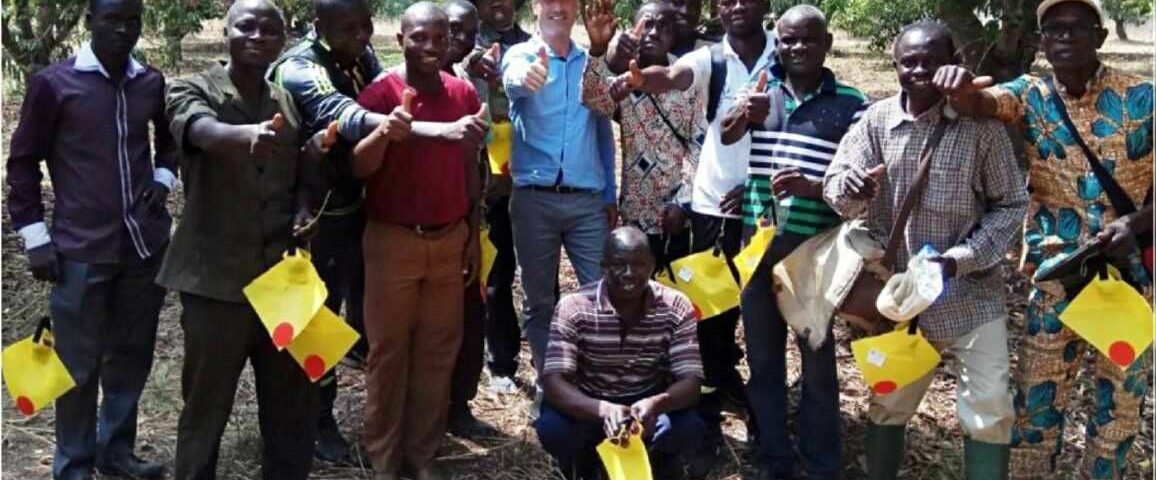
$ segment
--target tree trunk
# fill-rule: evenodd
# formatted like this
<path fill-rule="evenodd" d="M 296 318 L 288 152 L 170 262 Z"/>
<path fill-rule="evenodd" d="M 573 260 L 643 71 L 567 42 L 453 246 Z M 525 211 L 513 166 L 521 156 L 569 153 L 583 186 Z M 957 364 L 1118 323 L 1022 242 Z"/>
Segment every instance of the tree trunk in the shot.
<path fill-rule="evenodd" d="M 1008 0 L 1003 3 L 1003 9 L 998 18 L 998 29 L 993 42 L 989 31 L 992 27 L 984 25 L 975 13 L 980 6 L 976 0 L 964 1 L 939 2 L 936 8 L 936 15 L 950 27 L 963 65 L 980 74 L 991 75 L 998 81 L 1009 80 L 1028 71 L 1038 50 L 1038 36 L 1035 32 L 1035 9 L 1040 0 Z"/>
<path fill-rule="evenodd" d="M 1126 28 L 1126 22 L 1119 20 L 1115 20 L 1115 30 L 1117 37 L 1121 40 L 1127 41 L 1128 39 Z"/>

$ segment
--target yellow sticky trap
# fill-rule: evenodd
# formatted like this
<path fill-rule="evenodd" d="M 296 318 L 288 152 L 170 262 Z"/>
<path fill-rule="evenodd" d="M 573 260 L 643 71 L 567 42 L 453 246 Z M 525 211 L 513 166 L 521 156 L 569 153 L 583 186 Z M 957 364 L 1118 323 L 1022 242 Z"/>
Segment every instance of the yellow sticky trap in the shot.
<path fill-rule="evenodd" d="M 897 330 L 886 334 L 853 341 L 851 346 L 856 363 L 866 382 L 876 395 L 887 395 L 921 378 L 933 370 L 939 364 L 940 356 L 936 349 L 924 338 L 921 332 L 909 334 L 905 325 L 901 325 Z"/>
<path fill-rule="evenodd" d="M 310 261 L 310 255 L 305 250 L 298 250 L 294 253 L 286 253 L 281 261 L 253 281 L 242 290 L 265 326 L 278 350 L 282 350 L 300 335 L 322 307 L 327 296 L 327 289 Z"/>
<path fill-rule="evenodd" d="M 75 382 L 54 349 L 54 339 L 44 319 L 38 331 L 41 337 L 36 341 L 37 334 L 30 336 L 4 349 L 2 353 L 2 374 L 10 394 L 15 401 L 18 409 L 24 415 L 31 415 L 52 403 L 75 386 Z"/>
<path fill-rule="evenodd" d="M 640 432 L 629 434 L 625 447 L 613 443 L 611 438 L 606 439 L 598 445 L 596 449 L 607 472 L 610 480 L 652 480 L 653 477 L 646 449 Z"/>
<path fill-rule="evenodd" d="M 497 257 L 497 251 L 489 237 L 489 228 L 480 230 L 481 268 L 479 281 L 482 291 L 482 299 L 486 298 L 486 290 L 489 277 Z"/>
<path fill-rule="evenodd" d="M 291 342 L 287 347 L 290 354 L 304 370 L 311 381 L 316 382 L 339 362 L 358 340 L 360 336 L 329 308 L 323 306 L 298 337 Z"/>
<path fill-rule="evenodd" d="M 1127 369 L 1153 342 L 1152 309 L 1143 296 L 1120 278 L 1118 272 L 1109 267 L 1109 275 L 1105 278 L 1096 277 L 1076 296 L 1059 316 L 1060 321 L 1091 344 L 1120 368 Z"/>
<path fill-rule="evenodd" d="M 504 175 L 508 176 L 510 172 L 509 162 L 511 157 L 512 145 L 512 124 L 508 122 L 496 122 L 491 125 L 492 138 L 490 142 L 487 146 L 491 173 L 497 175 Z"/>
<path fill-rule="evenodd" d="M 739 305 L 740 290 L 722 254 L 715 256 L 711 249 L 681 258 L 672 262 L 670 271 L 662 270 L 655 279 L 662 284 L 678 290 L 687 296 L 694 306 L 694 312 L 697 320 L 712 318 Z"/>
<path fill-rule="evenodd" d="M 740 284 L 744 286 L 749 282 L 754 272 L 757 268 L 774 237 L 775 231 L 775 227 L 769 223 L 764 223 L 760 221 L 757 231 L 750 239 L 747 245 L 733 259 L 740 276 Z"/>

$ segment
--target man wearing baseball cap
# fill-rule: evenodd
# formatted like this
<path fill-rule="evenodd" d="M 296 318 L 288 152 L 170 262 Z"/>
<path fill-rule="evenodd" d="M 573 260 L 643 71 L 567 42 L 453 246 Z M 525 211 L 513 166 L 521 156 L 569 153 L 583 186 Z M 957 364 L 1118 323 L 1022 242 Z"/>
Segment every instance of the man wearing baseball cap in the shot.
<path fill-rule="evenodd" d="M 1152 302 L 1151 259 L 1144 263 L 1141 251 L 1152 244 L 1153 86 L 1151 79 L 1125 73 L 1101 63 L 1097 53 L 1107 37 L 1101 6 L 1094 0 L 1044 0 L 1037 9 L 1042 48 L 1055 74 L 1040 78 L 1026 75 L 993 87 L 990 77 L 978 77 L 958 65 L 941 68 L 934 82 L 950 96 L 954 108 L 962 114 L 997 118 L 1024 131 L 1030 167 L 1029 184 L 1032 199 L 1025 222 L 1022 270 L 1029 276 L 1052 267 L 1078 248 L 1095 241 L 1131 284 Z M 1065 411 L 1086 359 L 1087 343 L 1058 319 L 1080 289 L 1077 284 L 1037 280 L 1028 297 L 1026 334 L 1020 347 L 1015 396 L 1017 419 L 1012 435 L 1012 478 L 1043 478 L 1054 472 L 1062 446 Z M 1148 389 L 1150 352 L 1135 352 L 1126 369 L 1102 355 L 1095 355 L 1092 383 L 1093 409 L 1089 414 L 1082 478 L 1123 479 L 1129 452 L 1139 432 L 1140 405 Z"/>

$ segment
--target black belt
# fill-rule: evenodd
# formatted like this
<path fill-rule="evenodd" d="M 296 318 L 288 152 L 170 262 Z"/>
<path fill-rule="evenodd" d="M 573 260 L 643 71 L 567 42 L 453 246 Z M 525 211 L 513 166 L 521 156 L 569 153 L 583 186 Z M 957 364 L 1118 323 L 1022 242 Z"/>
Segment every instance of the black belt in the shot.
<path fill-rule="evenodd" d="M 593 193 L 597 192 L 596 190 L 583 188 L 579 188 L 560 185 L 553 186 L 531 185 L 518 187 L 518 188 L 536 191 L 550 192 L 562 194 L 585 193 Z"/>

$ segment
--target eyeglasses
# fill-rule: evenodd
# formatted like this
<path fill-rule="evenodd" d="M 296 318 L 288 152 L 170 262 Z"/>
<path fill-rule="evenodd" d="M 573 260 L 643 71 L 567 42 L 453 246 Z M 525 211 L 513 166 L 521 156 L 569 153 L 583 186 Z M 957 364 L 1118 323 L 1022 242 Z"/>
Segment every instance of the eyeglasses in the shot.
<path fill-rule="evenodd" d="M 1039 32 L 1041 35 L 1053 38 L 1061 38 L 1065 36 L 1072 38 L 1077 38 L 1081 39 L 1090 37 L 1101 30 L 1102 26 L 1098 24 L 1084 25 L 1072 25 L 1050 24 L 1042 26 Z"/>

